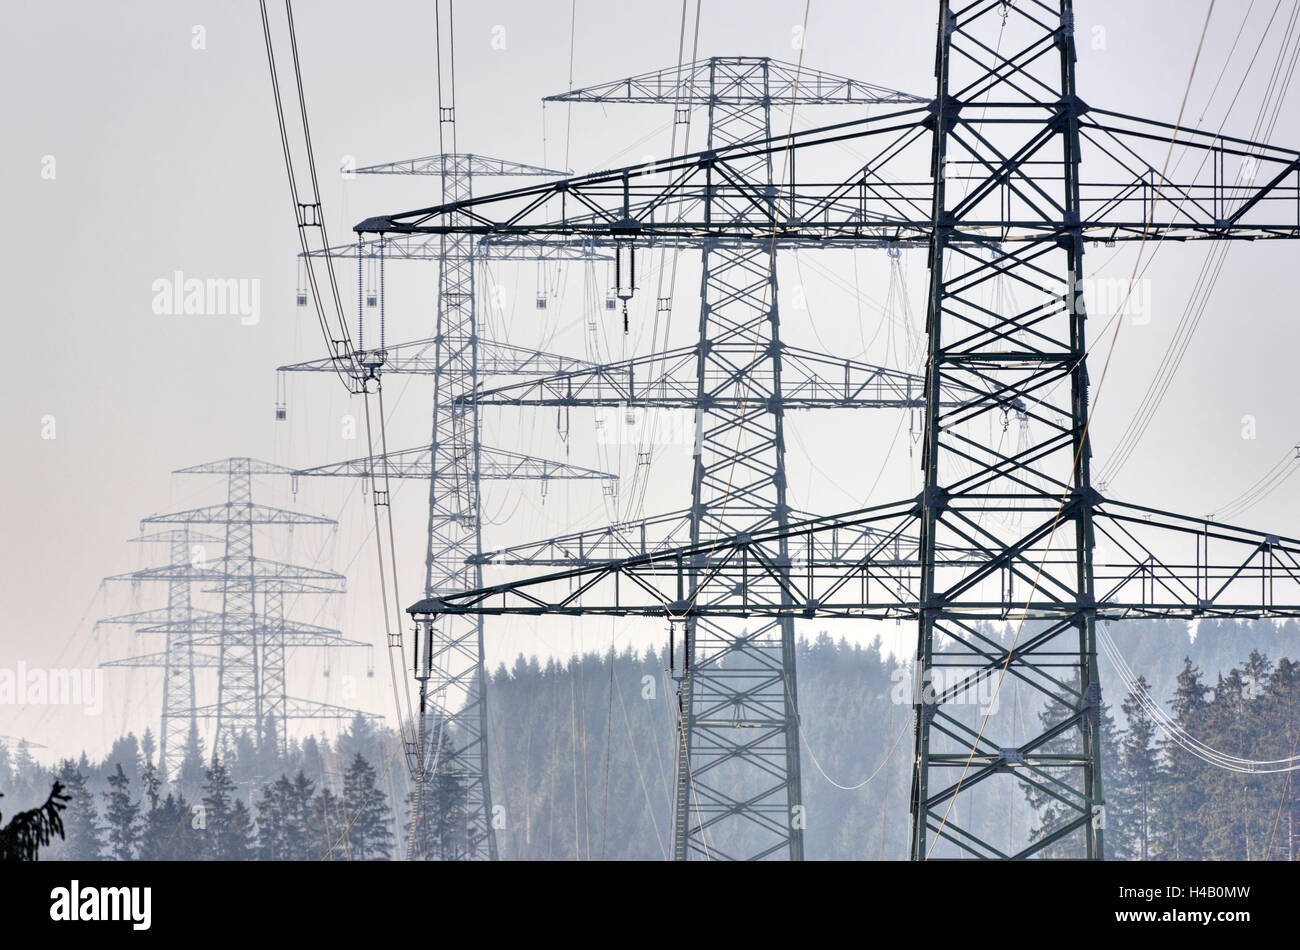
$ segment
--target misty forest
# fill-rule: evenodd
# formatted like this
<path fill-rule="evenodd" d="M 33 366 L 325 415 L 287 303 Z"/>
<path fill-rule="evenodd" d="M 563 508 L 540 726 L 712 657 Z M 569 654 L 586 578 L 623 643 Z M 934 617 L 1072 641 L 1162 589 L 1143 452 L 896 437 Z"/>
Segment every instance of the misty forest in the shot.
<path fill-rule="evenodd" d="M 154 732 L 118 738 L 105 758 L 41 763 L 26 742 L 0 748 L 0 785 L 7 811 L 38 807 L 58 782 L 67 798 L 63 831 L 39 852 L 42 860 L 379 860 L 456 858 L 464 846 L 456 776 L 434 766 L 426 792 L 430 816 L 416 834 L 409 827 L 411 790 L 398 733 L 359 716 L 332 740 L 323 735 L 293 739 L 284 758 L 275 743 L 241 735 L 216 757 L 192 729 L 180 773 L 168 783 L 158 774 Z M 1291 756 L 1300 737 L 1300 662 L 1300 624 L 1204 621 L 1191 633 L 1182 621 L 1144 621 L 1118 625 L 1108 631 L 1131 672 L 1126 678 L 1109 662 L 1102 663 L 1106 858 L 1113 860 L 1294 860 L 1300 850 L 1300 788 L 1287 775 L 1224 766 L 1229 757 L 1263 761 Z M 491 675 L 489 709 L 494 821 L 501 858 L 525 860 L 663 860 L 671 853 L 675 696 L 660 655 L 628 651 L 541 663 L 523 656 Z M 798 664 L 805 832 L 810 859 L 904 859 L 907 851 L 912 712 L 910 670 L 881 651 L 823 634 L 800 643 Z M 1052 796 L 1014 791 L 1024 785 L 991 781 L 971 785 L 953 805 L 994 843 L 1044 834 L 1056 818 Z M 1008 678 L 987 713 L 1026 736 L 1062 717 Z M 1069 751 L 1073 729 L 1053 739 L 1054 751 Z M 1012 632 L 989 629 L 1004 641 Z"/>

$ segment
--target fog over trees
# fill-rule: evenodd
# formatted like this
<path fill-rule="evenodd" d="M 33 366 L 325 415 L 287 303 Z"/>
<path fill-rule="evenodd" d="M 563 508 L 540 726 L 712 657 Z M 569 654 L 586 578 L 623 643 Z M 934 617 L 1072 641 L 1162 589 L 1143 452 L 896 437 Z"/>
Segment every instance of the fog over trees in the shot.
<path fill-rule="evenodd" d="M 120 737 L 104 758 L 40 764 L 26 743 L 0 747 L 0 789 L 10 812 L 40 806 L 58 780 L 69 800 L 63 819 L 67 836 L 40 849 L 43 860 L 395 860 L 414 852 L 432 859 L 454 856 L 464 834 L 457 776 L 435 767 L 425 791 L 431 814 L 416 835 L 408 827 L 412 790 L 397 733 L 359 716 L 332 740 L 322 735 L 293 739 L 286 757 L 242 734 L 215 758 L 193 731 L 176 781 L 167 784 L 158 773 L 153 732 Z M 521 657 L 491 675 L 489 733 L 494 821 L 501 858 L 530 860 L 662 860 L 671 852 L 674 692 L 660 656 L 630 652 L 590 654 L 563 662 Z M 802 763 L 807 855 L 824 859 L 903 859 L 906 855 L 912 730 L 910 669 L 872 645 L 853 644 L 824 633 L 798 647 Z M 1294 860 L 1300 851 L 1300 785 L 1279 774 L 1228 772 L 1193 756 L 1170 737 L 1135 690 L 1123 690 L 1112 666 L 1102 663 L 1106 857 L 1113 860 L 1217 859 Z M 1193 639 L 1182 622 L 1144 621 L 1115 625 L 1108 631 L 1149 696 L 1184 731 L 1213 750 L 1247 759 L 1281 759 L 1293 754 L 1300 731 L 1300 645 L 1300 625 L 1202 622 Z M 1049 830 L 1059 815 L 1050 795 L 1025 796 L 1021 783 L 988 781 L 962 792 L 955 806 L 963 824 L 996 845 Z M 1059 721 L 1067 711 L 1043 707 L 1031 690 L 1007 680 L 987 715 L 1014 729 Z M 1055 740 L 1054 750 L 1068 750 L 1078 737 L 1068 730 Z M 1047 856 L 1070 852 L 1068 839 L 1047 849 Z"/>

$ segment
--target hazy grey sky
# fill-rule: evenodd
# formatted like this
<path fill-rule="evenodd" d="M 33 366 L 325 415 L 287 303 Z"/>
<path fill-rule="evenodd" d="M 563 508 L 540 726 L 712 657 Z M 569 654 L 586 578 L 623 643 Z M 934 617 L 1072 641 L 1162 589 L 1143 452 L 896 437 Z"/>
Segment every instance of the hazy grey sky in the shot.
<path fill-rule="evenodd" d="M 9 10 L 0 64 L 6 89 L 0 173 L 10 223 L 1 239 L 11 338 L 0 431 L 9 450 L 2 526 L 0 666 L 88 667 L 143 648 L 122 630 L 92 629 L 96 618 L 155 603 L 160 591 L 100 590 L 100 578 L 145 564 L 140 546 L 126 543 L 146 514 L 222 500 L 220 481 L 169 474 L 174 468 L 238 454 L 302 466 L 364 454 L 363 442 L 343 439 L 340 418 L 356 409 L 332 376 L 291 378 L 288 421 L 274 422 L 275 366 L 324 355 L 314 318 L 293 306 L 296 241 L 279 150 L 256 2 L 27 3 Z M 676 63 L 680 5 L 578 1 L 571 47 L 569 2 L 462 3 L 457 22 L 460 150 L 582 171 L 635 162 L 668 150 L 671 108 L 539 105 L 543 95 L 580 86 Z M 1154 425 L 1112 489 L 1125 499 L 1203 515 L 1242 491 L 1300 438 L 1294 371 L 1296 247 L 1280 244 L 1236 247 Z M 329 222 L 337 243 L 360 218 L 435 202 L 437 179 L 342 179 L 332 173 L 348 155 L 363 165 L 437 152 L 432 3 L 300 2 L 296 8 L 306 85 Z M 283 482 L 259 481 L 259 499 L 339 517 L 339 532 L 300 530 L 291 545 L 262 550 L 349 573 L 350 595 L 335 604 L 299 603 L 294 613 L 376 644 L 374 680 L 361 657 L 337 657 L 327 681 L 320 658 L 301 655 L 294 692 L 388 714 L 391 705 L 367 537 L 368 508 L 345 483 L 305 485 L 294 500 Z M 1080 94 L 1089 103 L 1174 121 L 1206 7 L 1202 0 L 1079 0 Z M 884 463 L 877 502 L 916 491 L 919 461 L 907 455 L 906 423 L 885 465 L 899 416 L 861 412 L 790 421 L 791 492 L 796 506 L 828 513 L 858 506 Z M 812 0 L 803 64 L 929 96 L 933 83 L 934 4 Z M 786 341 L 831 351 L 884 360 L 887 334 L 877 334 L 889 276 L 881 256 L 835 253 L 782 263 L 782 288 L 804 287 L 807 309 L 783 308 Z M 1092 432 L 1103 463 L 1172 335 L 1209 246 L 1163 248 L 1151 270 L 1151 322 L 1124 327 Z M 158 675 L 106 671 L 103 715 L 58 707 L 0 707 L 0 735 L 23 735 L 59 754 L 98 750 L 126 728 L 158 727 Z M 534 309 L 537 267 L 499 265 L 491 278 L 508 289 L 506 309 L 488 327 L 514 341 L 584 355 L 583 267 L 544 277 L 560 291 L 547 311 Z M 597 486 L 493 486 L 485 492 L 489 546 L 597 524 L 608 517 Z M 704 1 L 699 55 L 744 54 L 796 59 L 791 40 L 803 3 Z M 599 454 L 591 414 L 573 413 L 566 443 L 558 436 L 554 411 L 486 411 L 484 442 L 631 474 L 635 452 Z M 1206 100 L 1226 61 L 1224 86 L 1235 88 L 1273 4 L 1251 11 L 1235 55 L 1227 57 L 1248 3 L 1219 3 L 1191 92 L 1185 121 L 1217 129 L 1229 96 Z M 492 662 L 524 652 L 560 653 L 650 641 L 661 633 L 653 623 L 496 624 L 490 646 Z M 153 313 L 153 282 L 174 274 L 260 281 L 260 321 Z M 433 264 L 390 265 L 389 341 L 430 335 L 434 310 Z M 406 484 L 399 495 L 403 598 L 414 600 L 423 581 L 424 485 Z M 394 379 L 388 388 L 394 448 L 427 440 L 429 384 Z M 687 445 L 660 445 L 645 514 L 683 507 L 688 498 Z M 1277 44 L 1269 38 L 1224 131 L 1247 135 Z M 1300 535 L 1296 492 L 1283 489 L 1240 521 Z M 689 258 L 678 272 L 672 340 L 688 343 L 697 326 Z M 643 320 L 625 342 L 613 317 L 600 311 L 602 344 L 613 357 L 647 352 Z M 905 254 L 914 330 L 922 325 L 923 253 Z M 1272 141 L 1300 144 L 1300 109 L 1285 108 Z M 1133 258 L 1121 251 L 1102 273 L 1127 277 Z M 1245 415 L 1255 417 L 1256 438 L 1241 437 Z M 342 694 L 346 675 L 357 677 L 355 700 Z M 795 122 L 816 125 L 821 114 L 807 109 Z"/>

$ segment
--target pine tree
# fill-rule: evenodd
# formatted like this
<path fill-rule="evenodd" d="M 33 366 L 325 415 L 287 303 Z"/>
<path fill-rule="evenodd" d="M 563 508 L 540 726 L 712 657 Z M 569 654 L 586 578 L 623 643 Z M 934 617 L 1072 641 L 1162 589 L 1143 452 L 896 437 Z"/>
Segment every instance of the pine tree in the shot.
<path fill-rule="evenodd" d="M 446 730 L 435 724 L 430 730 L 442 747 L 432 758 L 436 765 L 425 782 L 423 790 L 423 808 L 415 810 L 415 800 L 418 790 L 412 790 L 407 800 L 408 815 L 416 811 L 415 857 L 427 860 L 457 860 L 463 858 L 468 847 L 469 821 L 465 805 L 464 781 L 451 770 L 451 740 Z"/>
<path fill-rule="evenodd" d="M 186 794 L 192 799 L 199 795 L 205 771 L 203 743 L 198 731 L 197 724 L 192 721 L 183 752 L 178 775 L 176 781 L 180 792 Z"/>
<path fill-rule="evenodd" d="M 148 805 L 148 812 L 155 811 L 159 806 L 160 790 L 163 783 L 156 766 L 152 759 L 148 759 L 142 773 L 142 784 Z"/>
<path fill-rule="evenodd" d="M 259 859 L 286 861 L 320 859 L 323 851 L 313 837 L 317 824 L 314 812 L 315 784 L 300 770 L 292 781 L 283 775 L 273 783 L 263 786 L 261 797 L 257 805 L 257 854 Z"/>
<path fill-rule="evenodd" d="M 11 788 L 13 783 L 14 776 L 11 764 L 11 757 L 7 743 L 0 739 L 0 787 Z"/>
<path fill-rule="evenodd" d="M 375 728 L 365 716 L 358 712 L 345 730 L 339 734 L 336 744 L 337 750 L 343 761 L 351 763 L 358 754 L 370 759 L 375 756 L 378 740 Z"/>
<path fill-rule="evenodd" d="M 1264 720 L 1278 743 L 1266 758 L 1278 758 L 1300 754 L 1300 664 L 1283 657 L 1278 663 L 1269 682 L 1263 702 L 1267 711 Z M 1260 855 L 1266 860 L 1300 861 L 1300 777 L 1293 774 L 1275 777 L 1276 806 L 1269 802 L 1273 812 L 1267 821 L 1269 831 Z"/>
<path fill-rule="evenodd" d="M 1109 856 L 1119 859 L 1147 861 L 1153 857 L 1155 803 L 1157 792 L 1164 779 L 1160 751 L 1156 743 L 1157 726 L 1142 701 L 1149 696 L 1149 685 L 1140 675 L 1120 707 L 1128 723 L 1120 746 L 1117 788 L 1108 793 L 1110 812 L 1123 826 L 1127 833 L 1121 841 L 1108 840 Z"/>
<path fill-rule="evenodd" d="M 130 785 L 138 783 L 143 762 L 139 741 L 133 732 L 129 732 L 124 736 L 117 738 L 112 744 L 108 755 L 105 760 L 107 770 L 111 772 L 115 766 L 121 766 Z"/>
<path fill-rule="evenodd" d="M 320 791 L 312 801 L 308 824 L 309 858 L 317 860 L 344 860 L 348 858 L 348 843 L 345 837 L 346 822 L 341 802 L 328 786 L 322 785 Z"/>
<path fill-rule="evenodd" d="M 278 780 L 263 786 L 260 799 L 257 804 L 256 826 L 257 830 L 257 855 L 259 860 L 270 861 L 290 860 L 289 823 L 288 809 L 292 793 L 290 783 L 285 775 Z"/>
<path fill-rule="evenodd" d="M 378 788 L 375 771 L 358 751 L 344 776 L 343 785 L 343 807 L 347 824 L 346 839 L 351 860 L 390 860 L 393 843 L 390 825 L 391 815 L 385 794 Z"/>
<path fill-rule="evenodd" d="M 39 807 L 18 813 L 6 824 L 0 825 L 0 862 L 34 861 L 38 859 L 40 849 L 53 842 L 55 834 L 62 840 L 64 832 L 61 812 L 67 807 L 67 798 L 60 783 L 55 781 L 46 802 Z"/>
<path fill-rule="evenodd" d="M 140 803 L 131 801 L 129 785 L 130 781 L 119 762 L 108 779 L 110 790 L 107 796 L 106 818 L 107 822 L 108 856 L 114 860 L 127 861 L 134 860 L 139 843 Z"/>
<path fill-rule="evenodd" d="M 236 787 L 227 770 L 214 756 L 210 767 L 205 773 L 203 805 L 205 810 L 205 826 L 203 830 L 204 856 L 212 860 L 248 860 L 253 851 L 251 822 L 246 807 L 235 796 Z"/>
<path fill-rule="evenodd" d="M 201 859 L 203 841 L 195 825 L 195 814 L 182 792 L 168 794 L 158 807 L 150 810 L 145 816 L 145 829 L 141 839 L 140 856 L 141 860 L 162 861 L 189 861 Z"/>
<path fill-rule="evenodd" d="M 65 761 L 59 771 L 58 778 L 63 785 L 69 798 L 65 821 L 67 847 L 60 850 L 64 859 L 90 861 L 101 860 L 103 847 L 103 834 L 93 796 L 87 787 L 86 774 L 70 759 Z"/>
<path fill-rule="evenodd" d="M 1155 850 L 1157 858 L 1169 860 L 1199 860 L 1204 858 L 1204 832 L 1199 813 L 1206 798 L 1205 783 L 1208 766 L 1182 748 L 1171 738 L 1160 742 L 1165 761 L 1165 778 L 1156 796 Z M 1194 735 L 1203 734 L 1209 707 L 1206 697 L 1210 690 L 1202 681 L 1200 670 L 1192 664 L 1190 657 L 1185 657 L 1171 705 L 1172 717 L 1176 726 Z"/>
<path fill-rule="evenodd" d="M 157 748 L 156 741 L 151 729 L 146 728 L 140 742 L 140 748 L 142 760 L 142 766 L 146 767 L 153 764 L 155 755 Z M 143 777 L 143 767 L 142 769 L 142 779 Z"/>
<path fill-rule="evenodd" d="M 21 739 L 18 745 L 13 765 L 15 780 L 21 780 L 36 768 L 36 763 L 30 753 L 30 745 L 26 739 Z"/>

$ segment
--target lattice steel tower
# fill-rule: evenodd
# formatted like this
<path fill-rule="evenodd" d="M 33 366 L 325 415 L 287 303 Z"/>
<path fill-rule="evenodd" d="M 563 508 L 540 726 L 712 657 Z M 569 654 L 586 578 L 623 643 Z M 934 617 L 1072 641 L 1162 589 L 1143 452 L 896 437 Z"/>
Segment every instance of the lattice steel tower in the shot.
<path fill-rule="evenodd" d="M 477 238 L 408 240 L 397 238 L 330 247 L 314 254 L 382 267 L 391 260 L 437 261 L 439 267 L 437 320 L 433 337 L 393 344 L 382 342 L 359 357 L 375 376 L 419 375 L 433 378 L 432 440 L 428 445 L 297 469 L 294 477 L 358 477 L 366 484 L 382 474 L 389 479 L 421 479 L 430 485 L 424 589 L 450 590 L 481 581 L 479 495 L 483 481 L 575 479 L 613 481 L 614 475 L 482 444 L 480 438 L 479 395 L 486 380 L 507 384 L 595 367 L 591 363 L 480 336 L 475 270 L 482 261 L 555 263 L 607 259 L 587 242 L 516 240 L 488 243 Z M 485 752 L 486 714 L 480 622 L 452 623 L 416 648 L 429 666 L 416 672 L 424 687 L 426 714 L 443 735 L 437 770 L 466 791 L 456 810 L 468 817 L 463 845 L 448 857 L 471 860 L 495 858 L 490 788 Z M 359 168 L 357 174 L 438 176 L 445 193 L 472 197 L 475 176 L 550 177 L 560 172 L 469 154 L 445 154 Z M 279 373 L 336 373 L 335 360 L 328 358 L 281 366 Z M 371 289 L 357 305 L 362 314 L 374 306 L 382 315 L 384 300 Z M 388 504 L 379 485 L 375 503 Z"/>
<path fill-rule="evenodd" d="M 185 743 L 191 728 L 197 725 L 196 686 L 196 668 L 216 668 L 217 655 L 195 642 L 194 622 L 200 613 L 192 602 L 193 579 L 182 573 L 177 573 L 167 578 L 167 606 L 103 619 L 99 624 L 122 624 L 134 627 L 138 633 L 162 633 L 165 638 L 163 650 L 106 662 L 102 666 L 122 668 L 159 668 L 163 670 L 163 695 L 159 737 L 159 772 L 166 781 L 178 773 Z M 167 544 L 170 556 L 167 563 L 179 570 L 194 560 L 194 545 L 222 544 L 222 539 L 199 533 L 186 525 L 143 535 L 133 540 L 145 544 Z"/>
<path fill-rule="evenodd" d="M 679 685 L 673 858 L 695 857 L 758 858 L 783 854 L 796 861 L 803 857 L 794 621 L 786 618 L 760 624 L 757 629 L 706 619 L 686 622 Z M 694 545 L 738 532 L 787 527 L 790 519 L 785 462 L 785 402 L 775 243 L 760 236 L 747 244 L 705 237 L 701 253 L 700 303 L 694 396 L 695 420 L 689 542 Z M 712 58 L 547 97 L 548 101 L 670 104 L 678 124 L 686 124 L 692 109 L 705 110 L 707 152 L 773 136 L 772 108 L 912 102 L 917 99 L 897 91 L 763 57 Z M 779 185 L 772 152 L 762 151 L 732 168 L 729 183 L 747 191 L 719 201 L 711 211 L 720 220 L 743 216 L 751 200 L 776 208 Z M 699 596 L 698 577 L 692 576 L 688 597 Z"/>
<path fill-rule="evenodd" d="M 476 395 L 479 384 L 479 334 L 475 280 L 480 241 L 467 235 L 443 235 L 438 245 L 438 323 L 433 341 L 433 391 L 425 584 L 426 597 L 482 584 L 482 567 L 474 559 L 482 553 L 480 495 L 484 453 Z M 436 758 L 438 774 L 452 778 L 465 796 L 460 808 L 466 824 L 463 842 L 441 857 L 476 861 L 497 859 L 488 768 L 486 686 L 481 619 L 457 618 L 428 631 L 423 643 L 416 643 L 420 688 L 419 759 Z M 440 178 L 444 202 L 470 200 L 475 176 L 553 177 L 563 173 L 535 166 L 456 152 L 454 77 L 447 78 L 449 104 L 439 103 L 439 137 L 449 150 L 441 154 L 358 169 L 359 174 L 435 175 Z M 511 347 L 506 362 L 513 356 L 523 372 L 538 355 L 515 353 Z M 438 751 L 431 755 L 426 729 L 431 726 L 439 732 Z M 450 39 L 439 38 L 449 47 L 439 61 L 439 70 L 451 70 Z M 413 812 L 423 821 L 425 777 Z M 528 477 L 529 466 L 518 466 L 517 477 Z M 374 361 L 382 372 L 385 354 L 378 353 Z M 489 344 L 498 361 L 505 348 Z"/>
<path fill-rule="evenodd" d="M 1047 854 L 1102 858 L 1105 802 L 1100 777 L 1096 623 L 1140 617 L 1292 617 L 1300 615 L 1300 540 L 1104 498 L 1091 486 L 1084 252 L 1089 243 L 1300 239 L 1300 151 L 1097 108 L 1076 94 L 1073 3 L 978 0 L 959 8 L 939 2 L 935 99 L 922 107 L 796 133 L 788 143 L 758 141 L 475 200 L 369 219 L 356 227 L 363 233 L 442 233 L 454 215 L 473 214 L 475 234 L 609 234 L 638 209 L 676 209 L 678 215 L 640 221 L 641 235 L 775 236 L 776 242 L 850 246 L 880 238 L 927 247 L 930 255 L 924 489 L 919 496 L 856 511 L 598 563 L 415 604 L 410 612 L 426 621 L 459 614 L 639 615 L 681 621 L 738 617 L 909 619 L 918 624 L 911 857 L 1014 858 Z M 731 218 L 711 214 L 723 198 L 754 193 L 727 177 L 762 151 L 832 164 L 845 141 L 872 149 L 871 160 L 814 179 L 792 173 L 787 205 L 750 204 Z M 1048 822 L 1005 847 L 986 840 L 952 808 L 959 793 L 995 779 L 1053 801 Z M 980 685 L 1012 677 L 1042 696 L 1054 724 L 1024 738 L 980 718 Z M 983 434 L 1012 412 L 1034 423 L 1027 445 L 1004 451 Z M 1017 302 L 991 303 L 980 294 L 999 277 L 1017 287 Z M 584 204 L 582 215 L 551 217 L 543 208 L 548 194 Z M 988 635 L 980 620 L 1010 622 L 1006 640 Z M 959 405 L 945 403 L 945 385 L 969 393 Z"/>
<path fill-rule="evenodd" d="M 288 722 L 301 719 L 351 719 L 357 710 L 289 696 L 286 680 L 288 650 L 295 648 L 360 648 L 368 644 L 344 638 L 339 631 L 295 621 L 285 615 L 284 594 L 331 594 L 343 592 L 344 577 L 334 572 L 271 560 L 255 555 L 255 527 L 336 524 L 332 519 L 252 502 L 253 474 L 286 475 L 293 470 L 255 459 L 233 458 L 182 469 L 181 473 L 223 475 L 227 483 L 226 503 L 149 516 L 140 523 L 147 527 L 168 526 L 137 539 L 143 542 L 169 542 L 170 563 L 107 578 L 111 581 L 167 583 L 167 607 L 109 618 L 101 623 L 130 624 L 140 635 L 165 634 L 166 650 L 107 662 L 105 667 L 162 668 L 165 676 L 159 760 L 165 777 L 173 778 L 190 726 L 200 719 L 215 721 L 214 750 L 242 729 L 259 742 L 272 741 L 283 755 L 287 750 Z M 195 687 L 196 669 L 216 673 L 216 702 L 198 706 Z M 199 591 L 220 596 L 220 609 L 210 611 L 193 603 L 196 584 Z M 221 530 L 221 535 L 199 533 L 196 524 Z"/>

